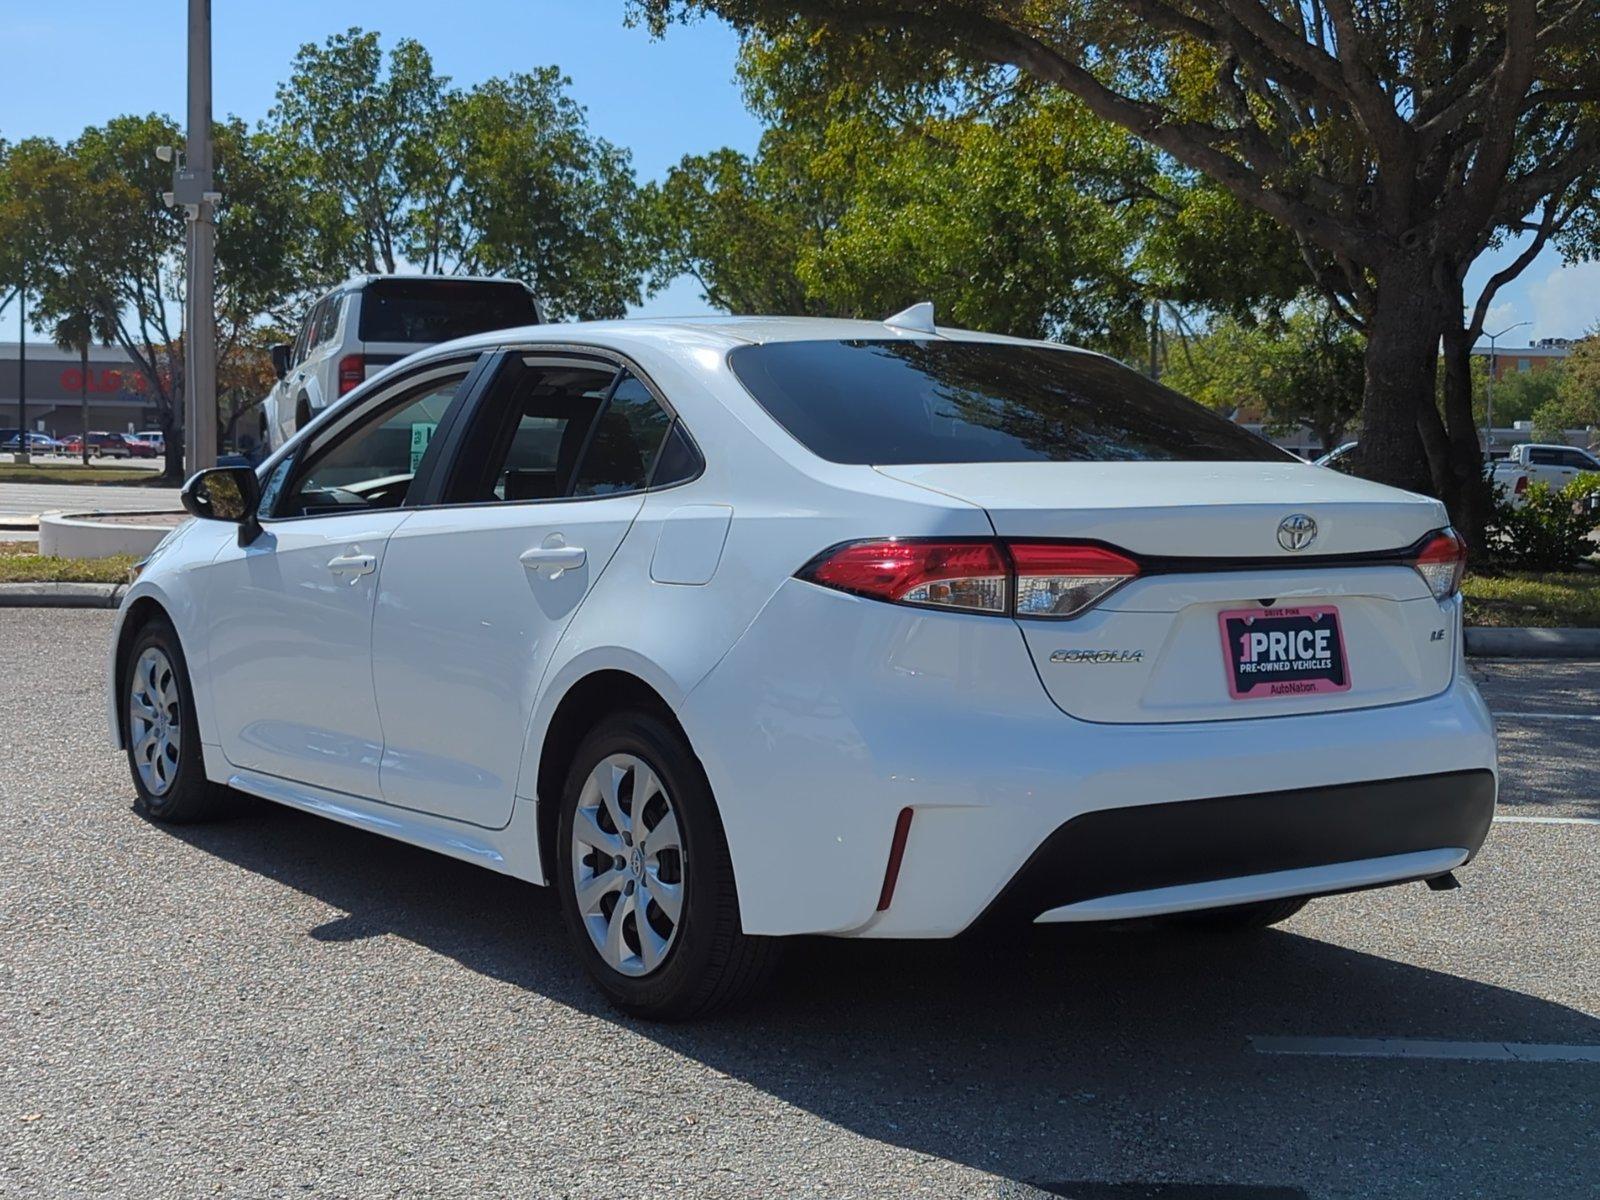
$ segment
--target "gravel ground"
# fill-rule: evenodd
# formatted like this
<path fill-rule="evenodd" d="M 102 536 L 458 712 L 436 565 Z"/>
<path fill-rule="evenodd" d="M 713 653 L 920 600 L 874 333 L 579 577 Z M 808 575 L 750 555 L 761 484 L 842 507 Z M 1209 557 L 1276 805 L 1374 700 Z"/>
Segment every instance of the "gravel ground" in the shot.
<path fill-rule="evenodd" d="M 801 943 L 775 993 L 747 1014 L 691 1027 L 652 1027 L 617 1018 L 596 1001 L 564 945 L 554 900 L 542 890 L 287 810 L 255 805 L 231 822 L 175 832 L 137 819 L 123 762 L 102 740 L 101 655 L 110 613 L 0 610 L 0 730 L 0 1196 L 13 1197 L 893 1196 L 1217 1200 L 1347 1197 L 1561 1197 L 1600 1194 L 1600 1063 L 1510 1063 L 1267 1056 L 1250 1050 L 1250 1035 L 1347 1036 L 1600 1045 L 1600 825 L 1501 822 L 1455 892 L 1408 887 L 1319 901 L 1280 931 L 1210 941 L 1143 929 L 1042 931 L 1007 945 Z M 1506 716 L 1504 816 L 1600 816 L 1600 723 Z M 1579 714 L 1600 712 L 1600 664 L 1485 664 L 1475 668 L 1498 711 Z"/>

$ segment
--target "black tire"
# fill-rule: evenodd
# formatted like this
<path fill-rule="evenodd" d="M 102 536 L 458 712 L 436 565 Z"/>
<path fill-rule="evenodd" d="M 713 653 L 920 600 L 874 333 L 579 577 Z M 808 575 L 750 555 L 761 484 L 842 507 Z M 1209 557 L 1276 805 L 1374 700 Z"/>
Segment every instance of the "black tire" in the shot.
<path fill-rule="evenodd" d="M 1174 915 L 1170 920 L 1186 927 L 1220 933 L 1244 932 L 1262 929 L 1278 924 L 1297 914 L 1309 903 L 1310 897 L 1290 897 L 1285 898 Z"/>
<path fill-rule="evenodd" d="M 135 810 L 163 823 L 187 823 L 208 820 L 225 815 L 228 806 L 226 789 L 206 779 L 192 693 L 181 645 L 172 625 L 163 617 L 152 617 L 134 636 L 122 666 L 121 713 L 126 725 L 126 753 L 136 793 Z M 141 746 L 136 743 L 137 719 L 132 711 L 134 695 L 142 693 L 148 699 L 148 682 L 140 677 L 140 667 L 148 651 L 161 655 L 170 669 L 169 694 L 175 693 L 176 722 L 171 721 L 172 708 L 168 707 L 166 725 L 177 724 L 179 736 L 173 755 L 163 757 L 159 780 L 147 781 L 140 762 Z"/>
<path fill-rule="evenodd" d="M 730 857 L 720 818 L 704 770 L 679 732 L 658 715 L 637 709 L 608 716 L 585 737 L 570 768 L 561 797 L 556 847 L 555 882 L 567 927 L 586 970 L 610 1002 L 629 1016 L 667 1022 L 700 1017 L 744 1003 L 766 983 L 780 956 L 778 939 L 751 937 L 742 931 Z M 657 775 L 676 815 L 682 845 L 681 880 L 683 891 L 681 918 L 663 960 L 645 975 L 628 975 L 608 964 L 590 935 L 579 906 L 573 860 L 573 828 L 586 782 L 596 767 L 613 754 L 636 757 Z"/>

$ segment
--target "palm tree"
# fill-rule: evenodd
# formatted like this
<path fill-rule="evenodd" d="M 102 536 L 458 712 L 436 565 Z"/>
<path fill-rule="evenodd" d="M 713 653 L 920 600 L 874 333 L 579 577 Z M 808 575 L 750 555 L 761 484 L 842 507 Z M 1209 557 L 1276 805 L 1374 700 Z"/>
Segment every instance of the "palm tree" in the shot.
<path fill-rule="evenodd" d="M 52 329 L 52 339 L 59 348 L 77 350 L 80 358 L 80 407 L 82 427 L 81 454 L 85 466 L 90 460 L 87 388 L 89 375 L 88 356 L 91 343 L 110 344 L 115 336 L 115 319 L 93 298 L 86 296 L 80 299 L 79 303 L 59 317 Z"/>

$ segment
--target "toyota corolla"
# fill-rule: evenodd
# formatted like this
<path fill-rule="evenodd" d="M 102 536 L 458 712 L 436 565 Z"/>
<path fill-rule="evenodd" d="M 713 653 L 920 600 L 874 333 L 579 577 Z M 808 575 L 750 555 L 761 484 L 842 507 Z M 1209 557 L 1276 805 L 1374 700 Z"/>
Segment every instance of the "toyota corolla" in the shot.
<path fill-rule="evenodd" d="M 1448 886 L 1487 836 L 1497 787 L 1492 721 L 1462 665 L 1460 582 L 1466 550 L 1437 501 L 1316 468 L 1105 357 L 1061 346 L 937 328 L 922 305 L 883 323 L 758 317 L 541 326 L 443 344 L 388 369 L 331 407 L 259 467 L 202 471 L 184 489 L 190 520 L 157 548 L 123 601 L 111 649 L 110 716 L 143 811 L 162 822 L 207 818 L 244 792 L 556 888 L 578 953 L 606 996 L 632 1014 L 681 1019 L 739 1000 L 760 983 L 787 935 L 935 939 L 997 924 L 1179 917 L 1192 927 L 1255 927 L 1286 919 L 1310 898 L 1406 881 Z"/>

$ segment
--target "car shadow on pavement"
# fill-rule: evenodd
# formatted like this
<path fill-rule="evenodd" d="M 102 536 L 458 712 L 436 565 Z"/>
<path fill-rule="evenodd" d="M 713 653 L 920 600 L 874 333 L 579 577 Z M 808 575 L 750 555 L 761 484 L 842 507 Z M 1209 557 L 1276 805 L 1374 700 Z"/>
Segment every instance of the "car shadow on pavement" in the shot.
<path fill-rule="evenodd" d="M 301 813 L 261 804 L 235 821 L 167 830 L 194 847 L 309 895 L 345 914 L 305 932 L 324 944 L 401 937 L 476 971 L 608 1021 L 864 1137 L 990 1172 L 1004 1196 L 1060 1195 L 1090 1200 L 1284 1200 L 1324 1194 L 1314 1181 L 1359 1177 L 1358 1195 L 1576 1195 L 1559 1172 L 1593 1135 L 1595 1066 L 1394 1061 L 1261 1055 L 1250 1049 L 1253 1034 L 1600 1044 L 1600 1019 L 1534 996 L 1352 950 L 1282 929 L 1229 939 L 1146 926 L 1036 929 L 998 940 L 935 943 L 798 939 L 773 990 L 748 1011 L 695 1024 L 653 1025 L 619 1017 L 590 988 L 569 946 L 553 892 Z"/>

